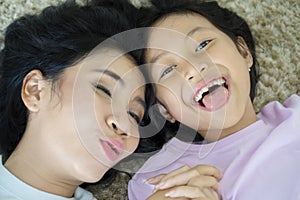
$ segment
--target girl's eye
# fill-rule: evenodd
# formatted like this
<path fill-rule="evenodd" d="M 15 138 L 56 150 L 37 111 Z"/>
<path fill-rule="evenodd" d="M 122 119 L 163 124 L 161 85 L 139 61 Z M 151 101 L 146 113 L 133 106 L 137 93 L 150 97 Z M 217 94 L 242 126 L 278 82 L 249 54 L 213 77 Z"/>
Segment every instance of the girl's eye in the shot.
<path fill-rule="evenodd" d="M 135 120 L 138 125 L 140 125 L 141 121 L 142 120 L 138 117 L 139 116 L 134 113 L 130 111 L 128 111 L 128 114 Z"/>
<path fill-rule="evenodd" d="M 97 87 L 95 88 L 103 92 L 110 97 L 111 97 L 111 92 L 105 87 L 102 85 L 98 84 L 94 87 Z"/>
<path fill-rule="evenodd" d="M 209 44 L 212 40 L 206 40 L 202 42 L 201 42 L 195 50 L 195 52 L 197 52 L 201 50 Z"/>
<path fill-rule="evenodd" d="M 177 65 L 173 65 L 169 67 L 165 70 L 163 72 L 160 78 L 164 77 L 166 75 L 171 72 L 171 71 L 177 67 Z"/>

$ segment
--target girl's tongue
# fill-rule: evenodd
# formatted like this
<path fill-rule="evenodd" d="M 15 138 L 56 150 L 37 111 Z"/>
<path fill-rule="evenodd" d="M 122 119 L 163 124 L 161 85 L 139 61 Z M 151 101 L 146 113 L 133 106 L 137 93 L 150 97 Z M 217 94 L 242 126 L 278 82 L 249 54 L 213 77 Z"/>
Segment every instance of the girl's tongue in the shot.
<path fill-rule="evenodd" d="M 228 90 L 224 87 L 221 86 L 215 89 L 216 90 L 211 91 L 203 97 L 202 102 L 204 104 L 205 108 L 211 111 L 212 111 L 216 110 L 220 108 L 224 105 L 225 105 L 228 99 L 229 95 L 229 94 Z"/>

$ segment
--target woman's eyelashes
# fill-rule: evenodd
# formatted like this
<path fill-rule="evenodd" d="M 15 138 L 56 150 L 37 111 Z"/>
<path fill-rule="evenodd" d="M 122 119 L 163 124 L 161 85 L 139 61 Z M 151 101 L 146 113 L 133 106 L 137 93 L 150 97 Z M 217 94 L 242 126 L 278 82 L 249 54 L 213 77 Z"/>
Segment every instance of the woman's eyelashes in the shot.
<path fill-rule="evenodd" d="M 166 69 L 164 70 L 160 78 L 164 77 L 166 75 L 172 71 L 173 71 L 173 68 L 174 70 L 177 66 L 178 65 L 173 65 L 171 66 L 170 66 Z"/>
<path fill-rule="evenodd" d="M 100 84 L 96 84 L 95 86 L 97 90 L 99 90 L 108 96 L 111 97 L 111 92 L 104 86 Z M 135 120 L 138 125 L 141 123 L 141 119 L 138 115 L 131 111 L 126 112 Z"/>
<path fill-rule="evenodd" d="M 97 84 L 95 85 L 96 89 L 97 89 L 101 91 L 110 97 L 111 97 L 111 92 L 108 90 L 110 89 L 108 89 L 104 86 L 100 84 Z"/>
<path fill-rule="evenodd" d="M 207 46 L 212 40 L 205 40 L 202 42 L 196 47 L 195 52 L 197 52 L 201 50 Z"/>
<path fill-rule="evenodd" d="M 128 114 L 135 120 L 138 125 L 141 123 L 141 120 L 139 116 L 133 112 L 129 111 L 128 110 Z"/>

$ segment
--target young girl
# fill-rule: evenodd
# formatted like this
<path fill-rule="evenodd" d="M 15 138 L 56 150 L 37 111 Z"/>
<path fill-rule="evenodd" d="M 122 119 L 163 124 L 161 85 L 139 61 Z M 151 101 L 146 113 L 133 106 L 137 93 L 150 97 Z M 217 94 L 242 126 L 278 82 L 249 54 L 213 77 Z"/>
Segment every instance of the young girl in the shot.
<path fill-rule="evenodd" d="M 130 28 L 130 23 L 120 9 L 105 6 L 105 1 L 95 6 L 80 6 L 70 1 L 61 5 L 49 7 L 43 10 L 41 14 L 23 16 L 8 26 L 5 36 L 4 47 L 1 52 L 0 63 L 1 90 L 0 113 L 0 135 L 1 159 L 0 172 L 0 199 L 22 199 L 26 200 L 41 199 L 61 200 L 66 199 L 95 199 L 92 194 L 78 187 L 82 182 L 96 182 L 101 179 L 104 174 L 119 161 L 134 151 L 139 141 L 138 126 L 141 122 L 145 111 L 145 104 L 144 95 L 145 91 L 143 75 L 135 68 L 136 64 L 131 56 L 123 53 L 121 41 L 112 41 L 94 48 L 100 43 L 113 35 Z"/>
<path fill-rule="evenodd" d="M 141 26 L 150 26 L 154 27 L 147 33 L 147 44 L 148 48 L 145 52 L 145 61 L 149 63 L 148 75 L 152 78 L 160 112 L 170 122 L 178 121 L 192 128 L 205 139 L 202 143 L 192 144 L 173 138 L 167 143 L 160 152 L 150 158 L 130 182 L 129 187 L 129 199 L 146 199 L 155 191 L 156 199 L 163 199 L 169 197 L 201 198 L 205 195 L 190 190 L 195 183 L 191 184 L 191 180 L 198 179 L 198 186 L 208 181 L 202 178 L 193 170 L 200 164 L 207 164 L 212 165 L 219 169 L 223 175 L 219 183 L 218 193 L 221 199 L 279 199 L 299 199 L 300 176 L 298 172 L 300 165 L 300 126 L 300 97 L 294 94 L 282 104 L 278 102 L 272 102 L 265 106 L 260 113 L 256 115 L 252 102 L 255 94 L 256 72 L 257 67 L 254 44 L 250 31 L 246 22 L 234 13 L 220 7 L 214 2 L 202 3 L 198 1 L 190 1 L 175 0 L 171 1 L 152 1 L 154 7 L 145 10 L 140 22 Z M 178 169 L 182 164 L 191 166 Z M 171 189 L 175 185 L 183 185 L 175 189 Z M 185 132 L 180 134 L 192 135 L 192 133 Z M 168 175 L 156 175 L 171 173 Z"/>

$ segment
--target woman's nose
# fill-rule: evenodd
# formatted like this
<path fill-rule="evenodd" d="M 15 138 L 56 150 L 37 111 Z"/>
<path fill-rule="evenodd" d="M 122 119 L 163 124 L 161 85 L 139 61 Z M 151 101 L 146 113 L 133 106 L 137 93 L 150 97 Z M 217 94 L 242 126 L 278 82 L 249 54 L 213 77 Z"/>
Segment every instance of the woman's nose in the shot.
<path fill-rule="evenodd" d="M 120 126 L 115 117 L 111 115 L 112 116 L 107 117 L 106 122 L 106 123 L 108 126 L 114 133 L 119 135 L 123 137 L 128 137 L 129 135 L 129 134 L 122 130 Z"/>

